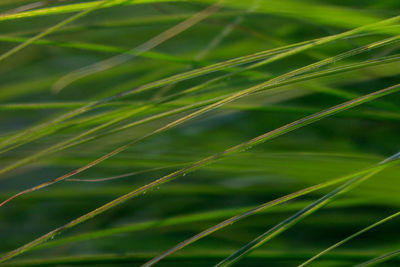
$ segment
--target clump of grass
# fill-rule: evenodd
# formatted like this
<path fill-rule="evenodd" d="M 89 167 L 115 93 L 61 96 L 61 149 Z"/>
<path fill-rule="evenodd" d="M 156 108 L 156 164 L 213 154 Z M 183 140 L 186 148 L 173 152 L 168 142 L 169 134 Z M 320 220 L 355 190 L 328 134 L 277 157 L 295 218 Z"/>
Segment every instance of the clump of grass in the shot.
<path fill-rule="evenodd" d="M 398 237 L 390 229 L 399 213 L 395 200 L 398 171 L 398 154 L 381 161 L 398 150 L 397 139 L 399 112 L 398 48 L 400 16 L 393 14 L 394 1 L 382 3 L 379 15 L 372 4 L 359 8 L 356 3 L 337 4 L 296 1 L 151 1 L 37 1 L 0 2 L 0 22 L 6 30 L 1 36 L 2 91 L 0 95 L 0 120 L 3 130 L 0 139 L 0 176 L 2 184 L 0 210 L 4 217 L 0 261 L 11 266 L 126 264 L 151 266 L 157 263 L 168 265 L 228 266 L 234 264 L 258 266 L 353 265 L 368 266 L 383 262 L 396 263 Z M 377 235 L 374 230 L 378 225 L 383 232 Z M 340 185 L 335 190 L 324 192 L 334 185 Z M 295 252 L 292 247 L 304 248 Z M 362 238 L 369 241 L 356 243 Z"/>

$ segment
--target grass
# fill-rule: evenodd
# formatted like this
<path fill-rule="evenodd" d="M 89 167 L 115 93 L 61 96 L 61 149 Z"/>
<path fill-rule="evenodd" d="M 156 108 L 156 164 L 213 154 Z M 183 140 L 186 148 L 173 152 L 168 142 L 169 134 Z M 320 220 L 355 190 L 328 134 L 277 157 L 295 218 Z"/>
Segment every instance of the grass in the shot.
<path fill-rule="evenodd" d="M 0 210 L 2 217 L 0 232 L 0 261 L 5 266 L 141 266 L 210 266 L 371 266 L 375 264 L 395 267 L 398 263 L 398 236 L 395 231 L 398 220 L 398 154 L 397 138 L 399 114 L 399 8 L 395 1 L 359 3 L 330 1 L 324 2 L 288 0 L 278 1 L 155 1 L 151 0 L 57 1 L 38 2 L 29 0 L 0 2 L 0 22 L 4 30 L 0 37 L 1 90 L 0 95 Z"/>

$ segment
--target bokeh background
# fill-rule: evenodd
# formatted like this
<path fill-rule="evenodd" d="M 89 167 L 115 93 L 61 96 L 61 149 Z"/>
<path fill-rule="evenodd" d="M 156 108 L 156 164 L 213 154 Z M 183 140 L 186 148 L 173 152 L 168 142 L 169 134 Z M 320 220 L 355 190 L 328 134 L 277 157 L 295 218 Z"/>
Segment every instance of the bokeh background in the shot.
<path fill-rule="evenodd" d="M 51 123 L 36 135 L 26 131 L 94 101 L 183 72 L 257 52 L 339 33 L 398 15 L 400 8 L 398 0 L 368 1 L 225 1 L 206 18 L 150 50 L 110 69 L 73 81 L 57 93 L 54 85 L 66 75 L 81 68 L 123 53 L 140 45 L 210 6 L 214 1 L 117 1 L 115 5 L 102 7 L 66 25 L 0 62 L 0 139 L 1 143 L 0 167 L 4 169 L 33 155 L 45 154 L 0 174 L 0 197 L 4 200 L 16 193 L 70 172 L 135 139 L 139 138 L 197 109 L 192 109 L 113 133 L 109 131 L 156 114 L 242 90 L 306 65 L 397 34 L 400 30 L 398 23 L 379 30 L 365 32 L 326 44 L 205 86 L 199 91 L 160 103 L 91 134 L 95 139 L 50 153 L 46 149 L 153 102 L 227 74 L 224 70 L 155 88 L 142 93 L 121 97 L 58 123 Z M 225 219 L 258 205 L 309 186 L 367 168 L 399 151 L 400 94 L 394 94 L 327 118 L 206 166 L 147 192 L 69 230 L 6 263 L 11 266 L 137 266 L 180 242 Z M 399 83 L 398 43 L 391 44 L 327 65 L 322 70 L 384 58 L 393 57 L 390 61 L 291 84 L 249 95 L 133 145 L 124 151 L 71 178 L 78 179 L 102 179 L 128 174 L 124 177 L 96 182 L 66 180 L 20 197 L 0 208 L 0 253 L 6 253 L 120 196 L 182 167 L 308 115 L 356 97 Z M 400 167 L 394 166 L 381 172 L 259 248 L 239 262 L 236 266 L 296 266 L 328 246 L 397 211 L 400 205 Z M 256 237 L 333 189 L 333 186 L 257 213 L 198 241 L 160 262 L 159 266 L 212 266 Z M 71 12 L 51 12 L 52 8 L 71 6 L 89 1 L 54 1 L 2 0 L 0 4 L 0 52 L 4 53 L 35 35 L 75 14 Z M 394 219 L 348 242 L 314 262 L 314 266 L 351 266 L 399 248 L 399 217 Z M 21 133 L 23 137 L 11 144 L 3 143 Z M 394 258 L 383 266 L 398 266 L 399 261 Z M 26 16 L 11 16 L 18 13 Z"/>

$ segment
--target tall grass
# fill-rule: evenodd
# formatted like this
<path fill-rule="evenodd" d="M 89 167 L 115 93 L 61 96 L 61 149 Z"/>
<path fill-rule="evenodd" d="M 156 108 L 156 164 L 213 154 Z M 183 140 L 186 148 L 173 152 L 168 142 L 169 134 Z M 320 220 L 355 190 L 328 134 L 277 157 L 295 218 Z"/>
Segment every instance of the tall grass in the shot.
<path fill-rule="evenodd" d="M 225 266 L 345 266 L 398 265 L 398 236 L 395 230 L 398 219 L 398 188 L 399 76 L 399 5 L 394 1 L 362 3 L 329 1 L 325 2 L 288 0 L 276 1 L 219 1 L 203 0 L 193 1 L 113 0 L 91 1 L 43 1 L 20 0 L 0 2 L 1 46 L 0 134 L 1 224 L 0 261 L 5 266 L 118 265 Z"/>

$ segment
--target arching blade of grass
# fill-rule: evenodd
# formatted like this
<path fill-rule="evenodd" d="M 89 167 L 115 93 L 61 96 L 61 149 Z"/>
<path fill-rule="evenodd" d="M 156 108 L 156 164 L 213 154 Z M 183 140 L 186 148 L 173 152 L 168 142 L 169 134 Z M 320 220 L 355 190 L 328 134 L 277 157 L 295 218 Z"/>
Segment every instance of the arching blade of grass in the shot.
<path fill-rule="evenodd" d="M 245 150 L 279 136 L 310 124 L 321 119 L 342 111 L 346 110 L 364 103 L 389 94 L 394 93 L 400 90 L 400 85 L 396 85 L 372 93 L 336 106 L 296 121 L 266 133 L 241 144 L 230 148 L 220 153 L 205 158 L 187 167 L 181 169 L 158 179 L 152 182 L 115 199 L 96 209 L 82 216 L 77 218 L 66 224 L 8 253 L 0 259 L 0 263 L 14 257 L 47 240 L 59 233 L 98 215 L 150 189 L 175 179 L 199 168 L 231 155 Z M 67 178 L 72 175 L 90 167 L 103 159 L 105 156 L 69 174 L 63 176 L 40 186 L 44 187 L 50 184 Z M 110 153 L 117 153 L 121 150 L 126 149 L 127 144 Z"/>
<path fill-rule="evenodd" d="M 38 34 L 17 46 L 8 51 L 7 52 L 0 55 L 0 62 L 4 60 L 14 54 L 38 40 L 54 32 L 65 25 L 74 21 L 100 8 L 104 5 L 108 3 L 114 1 L 112 0 L 102 0 L 104 1 L 99 1 L 94 5 L 93 5 L 89 8 L 79 13 L 68 18 L 53 26 Z M 8 15 L 3 15 L 0 19 L 1 21 L 1 18 L 6 16 Z M 20 14 L 13 14 L 18 16 Z"/>
<path fill-rule="evenodd" d="M 145 264 L 145 266 L 150 266 L 169 256 L 174 253 L 195 242 L 215 232 L 240 220 L 255 214 L 261 211 L 275 206 L 286 202 L 299 197 L 310 193 L 351 179 L 355 177 L 377 171 L 380 171 L 395 164 L 394 162 L 386 162 L 380 165 L 371 167 L 364 170 L 360 171 L 334 179 L 315 185 L 309 187 L 268 202 L 262 204 L 232 217 L 221 222 L 182 242 L 162 253 Z"/>
<path fill-rule="evenodd" d="M 266 64 L 307 50 L 316 46 L 344 38 L 361 32 L 370 30 L 379 27 L 394 23 L 400 20 L 400 16 L 396 16 L 379 22 L 359 27 L 346 32 L 313 40 L 290 45 L 275 49 L 265 51 L 227 61 L 191 71 L 173 76 L 138 87 L 97 101 L 92 102 L 85 106 L 62 115 L 52 120 L 16 134 L 0 143 L 0 149 L 19 141 L 27 138 L 30 140 L 35 139 L 36 132 L 44 128 L 49 127 L 54 124 L 78 115 L 104 103 L 117 99 L 121 97 L 145 91 L 156 87 L 173 83 L 220 70 L 222 70 L 235 65 L 242 64 L 256 60 L 289 48 L 294 48 L 290 50 L 261 63 L 259 64 Z"/>
<path fill-rule="evenodd" d="M 399 216 L 400 212 L 397 212 L 375 223 L 368 226 L 348 237 L 334 244 L 326 249 L 322 251 L 303 263 L 298 266 L 302 267 L 307 265 L 314 261 L 320 257 L 326 254 L 330 251 L 358 236 L 382 224 Z"/>
<path fill-rule="evenodd" d="M 356 177 L 334 190 L 319 199 L 310 205 L 303 209 L 293 215 L 272 228 L 238 250 L 230 256 L 224 259 L 224 260 L 217 264 L 217 266 L 230 266 L 238 261 L 246 255 L 255 249 L 264 244 L 281 233 L 285 231 L 307 216 L 313 213 L 327 204 L 333 199 L 338 196 L 344 193 L 349 191 L 361 183 L 365 181 L 374 175 L 380 172 L 382 170 L 376 170 L 361 176 Z M 400 152 L 377 164 L 377 165 L 397 160 L 400 158 Z"/>
<path fill-rule="evenodd" d="M 400 254 L 400 249 L 393 251 L 375 258 L 372 259 L 363 263 L 357 265 L 354 267 L 359 267 L 372 266 L 383 263 L 386 261 L 387 261 Z"/>
<path fill-rule="evenodd" d="M 151 50 L 168 40 L 181 33 L 208 17 L 214 13 L 219 9 L 219 3 L 222 1 L 217 1 L 217 3 L 208 7 L 182 22 L 152 38 L 144 43 L 130 50 L 126 53 L 115 56 L 107 59 L 84 67 L 74 71 L 62 77 L 54 83 L 52 90 L 56 93 L 60 92 L 64 88 L 75 81 L 84 77 L 100 72 L 104 71 L 126 62 L 142 54 L 143 53 Z"/>

